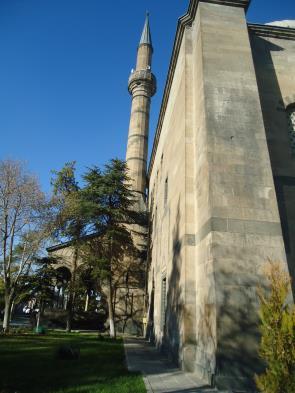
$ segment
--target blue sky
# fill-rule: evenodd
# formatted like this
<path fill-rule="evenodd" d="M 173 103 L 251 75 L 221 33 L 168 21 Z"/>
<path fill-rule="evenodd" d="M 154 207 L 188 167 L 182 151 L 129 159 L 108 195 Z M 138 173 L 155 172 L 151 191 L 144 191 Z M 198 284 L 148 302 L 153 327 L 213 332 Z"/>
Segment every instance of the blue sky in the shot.
<path fill-rule="evenodd" d="M 130 99 L 127 89 L 127 82 L 130 71 L 135 65 L 136 50 L 143 25 L 146 9 L 150 11 L 154 54 L 153 69 L 158 81 L 158 91 L 152 102 L 150 131 L 151 139 L 154 134 L 173 43 L 177 20 L 187 10 L 188 0 L 118 0 L 114 1 L 92 0 L 0 0 L 0 132 L 1 136 L 0 157 L 25 160 L 32 171 L 38 175 L 45 190 L 49 191 L 50 170 L 61 168 L 65 162 L 76 160 L 79 174 L 86 166 L 101 165 L 114 156 L 124 158 L 129 123 Z M 252 0 L 248 15 L 248 21 L 260 23 L 274 20 L 295 19 L 295 9 L 294 0 Z"/>

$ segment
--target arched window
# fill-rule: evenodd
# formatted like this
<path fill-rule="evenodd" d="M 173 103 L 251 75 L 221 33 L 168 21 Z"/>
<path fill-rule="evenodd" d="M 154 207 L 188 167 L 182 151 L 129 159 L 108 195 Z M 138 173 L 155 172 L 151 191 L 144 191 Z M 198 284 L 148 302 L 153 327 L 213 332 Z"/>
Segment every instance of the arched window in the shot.
<path fill-rule="evenodd" d="M 289 105 L 286 110 L 288 123 L 288 129 L 290 141 L 291 146 L 292 154 L 295 155 L 295 103 L 290 105 Z"/>
<path fill-rule="evenodd" d="M 168 195 L 168 176 L 165 181 L 164 192 L 164 207 L 168 206 L 167 205 Z"/>
<path fill-rule="evenodd" d="M 154 233 L 156 233 L 157 227 L 157 207 L 155 208 L 154 219 Z"/>
<path fill-rule="evenodd" d="M 162 276 L 161 291 L 161 330 L 163 331 L 165 326 L 166 312 L 167 301 L 166 286 L 166 276 Z"/>

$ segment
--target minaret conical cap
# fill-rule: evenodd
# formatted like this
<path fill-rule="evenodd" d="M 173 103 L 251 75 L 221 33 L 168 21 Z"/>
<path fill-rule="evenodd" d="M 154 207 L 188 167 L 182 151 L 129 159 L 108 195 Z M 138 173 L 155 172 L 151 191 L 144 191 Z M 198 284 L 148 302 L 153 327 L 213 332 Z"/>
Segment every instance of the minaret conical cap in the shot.
<path fill-rule="evenodd" d="M 147 13 L 146 16 L 145 22 L 139 45 L 146 44 L 151 46 L 152 48 L 152 42 L 150 30 L 149 19 L 149 13 Z"/>

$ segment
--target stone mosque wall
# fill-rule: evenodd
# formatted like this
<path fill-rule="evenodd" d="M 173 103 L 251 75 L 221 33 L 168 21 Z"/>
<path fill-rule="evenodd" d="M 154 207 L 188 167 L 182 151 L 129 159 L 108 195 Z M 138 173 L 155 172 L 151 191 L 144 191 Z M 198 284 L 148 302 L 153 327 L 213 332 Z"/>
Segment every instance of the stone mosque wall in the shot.
<path fill-rule="evenodd" d="M 262 86 L 265 80 L 257 83 L 256 74 L 263 71 L 254 55 L 255 65 L 251 48 L 257 46 L 258 37 L 250 42 L 245 13 L 249 1 L 191 1 L 187 15 L 180 19 L 149 170 L 149 205 L 151 225 L 149 280 L 150 317 L 157 345 L 169 350 L 182 368 L 195 373 L 209 383 L 216 382 L 220 388 L 250 388 L 254 373 L 259 371 L 257 348 L 258 342 L 258 309 L 257 286 L 264 283 L 263 269 L 268 259 L 277 260 L 287 269 L 285 251 L 273 172 L 291 176 L 294 171 L 294 163 L 283 163 L 284 149 L 279 153 L 278 145 L 269 153 L 269 135 L 278 133 L 282 126 L 266 129 L 267 114 L 261 108 Z M 282 68 L 283 59 L 278 56 L 273 60 L 281 74 L 278 78 L 286 87 L 289 83 Z M 285 145 L 289 138 L 285 120 L 274 117 L 271 121 L 284 123 Z M 287 189 L 287 208 L 291 209 L 292 190 Z M 290 88 L 283 93 L 290 98 L 294 76 Z M 271 76 L 267 76 L 269 84 L 273 83 Z M 267 96 L 270 86 L 265 86 Z M 293 61 L 291 55 L 284 58 Z M 287 41 L 286 47 L 294 45 Z"/>

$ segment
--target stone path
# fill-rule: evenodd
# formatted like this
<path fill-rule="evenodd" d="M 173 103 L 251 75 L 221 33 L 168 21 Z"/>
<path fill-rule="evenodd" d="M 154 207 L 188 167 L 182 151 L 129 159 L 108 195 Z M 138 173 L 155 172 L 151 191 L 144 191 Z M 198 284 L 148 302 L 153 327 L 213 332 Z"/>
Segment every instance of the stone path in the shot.
<path fill-rule="evenodd" d="M 143 373 L 144 380 L 148 393 L 192 393 L 196 392 L 201 393 L 216 393 L 216 390 L 203 388 L 204 384 L 200 381 L 193 379 L 192 375 L 182 372 L 172 364 L 151 345 L 143 339 L 139 338 L 124 338 L 124 344 L 128 369 L 131 371 L 137 371 Z"/>

